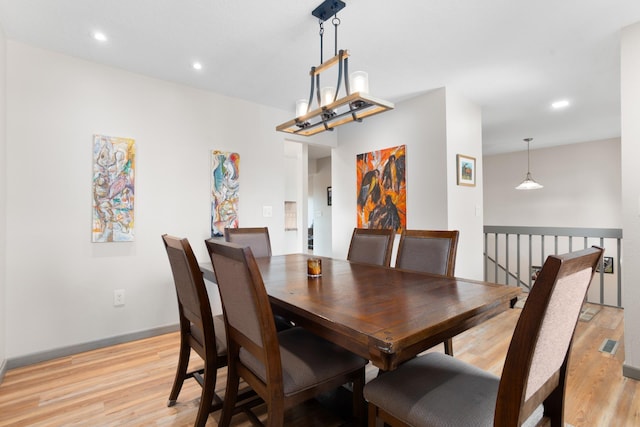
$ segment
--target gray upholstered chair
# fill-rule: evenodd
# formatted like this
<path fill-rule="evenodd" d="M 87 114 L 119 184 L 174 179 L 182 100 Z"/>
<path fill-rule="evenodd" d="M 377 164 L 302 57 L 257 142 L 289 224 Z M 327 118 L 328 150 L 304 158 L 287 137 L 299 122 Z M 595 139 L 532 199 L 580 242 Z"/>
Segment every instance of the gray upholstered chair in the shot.
<path fill-rule="evenodd" d="M 170 263 L 177 295 L 180 326 L 180 347 L 178 367 L 167 405 L 172 407 L 176 402 L 184 381 L 189 378 L 194 378 L 202 387 L 202 391 L 195 426 L 204 426 L 210 412 L 221 408 L 221 400 L 215 393 L 217 369 L 227 365 L 227 346 L 223 315 L 213 316 L 205 284 L 197 260 L 187 239 L 170 236 L 165 234 L 162 237 Z M 187 372 L 192 348 L 204 361 L 204 368 Z"/>
<path fill-rule="evenodd" d="M 235 243 L 241 246 L 250 246 L 255 257 L 267 257 L 272 255 L 268 227 L 251 227 L 249 228 L 225 228 L 224 231 L 225 241 Z"/>
<path fill-rule="evenodd" d="M 269 232 L 267 227 L 249 227 L 245 228 L 224 228 L 225 241 L 235 243 L 241 246 L 249 246 L 255 257 L 270 257 L 272 254 L 270 242 Z M 278 331 L 284 330 L 294 326 L 292 322 L 279 315 L 273 315 L 276 322 L 276 327 Z"/>
<path fill-rule="evenodd" d="M 366 360 L 299 327 L 277 333 L 270 304 L 258 266 L 249 247 L 243 247 L 230 243 L 220 243 L 208 240 L 206 244 L 212 261 L 222 301 L 228 340 L 228 376 L 223 409 L 219 426 L 229 426 L 240 378 L 244 379 L 267 404 L 268 426 L 283 426 L 285 409 L 309 399 L 320 393 L 336 388 L 348 382 L 353 382 L 353 395 L 354 415 L 361 423 L 364 418 L 364 401 L 362 395 Z"/>
<path fill-rule="evenodd" d="M 400 240 L 396 260 L 396 268 L 424 272 L 449 276 L 454 276 L 459 231 L 455 230 L 403 230 Z"/>
<path fill-rule="evenodd" d="M 536 421 L 528 418 L 542 413 L 550 419 L 551 427 L 564 427 L 564 395 L 568 361 L 574 332 L 586 292 L 603 252 L 601 248 L 593 247 L 578 252 L 548 257 L 536 282 L 529 294 L 513 334 L 506 358 L 501 378 L 442 353 L 432 352 L 408 361 L 397 369 L 374 379 L 365 386 L 365 397 L 369 402 L 369 425 L 374 426 L 378 417 L 390 425 L 433 426 L 518 426 Z"/>
<path fill-rule="evenodd" d="M 449 276 L 454 276 L 459 231 L 455 230 L 403 230 L 400 240 L 396 260 L 396 268 Z M 452 339 L 450 338 L 444 341 L 445 353 L 453 356 L 453 346 Z"/>
<path fill-rule="evenodd" d="M 385 230 L 379 229 L 368 229 L 354 228 L 347 257 L 348 261 L 390 267 L 391 256 L 393 247 L 393 242 L 395 235 L 395 230 L 389 229 Z"/>

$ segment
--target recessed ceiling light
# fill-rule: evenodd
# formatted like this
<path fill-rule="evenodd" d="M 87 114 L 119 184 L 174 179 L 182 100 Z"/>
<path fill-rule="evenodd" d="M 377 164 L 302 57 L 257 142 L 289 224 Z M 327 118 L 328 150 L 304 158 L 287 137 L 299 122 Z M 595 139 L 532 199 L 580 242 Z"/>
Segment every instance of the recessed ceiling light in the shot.
<path fill-rule="evenodd" d="M 201 70 L 203 66 L 202 65 L 200 62 L 194 62 L 192 65 L 193 68 L 197 70 Z"/>
<path fill-rule="evenodd" d="M 562 109 L 568 107 L 570 104 L 568 100 L 561 100 L 554 102 L 551 104 L 553 109 Z"/>
<path fill-rule="evenodd" d="M 105 42 L 108 40 L 106 35 L 104 33 L 97 31 L 98 32 L 94 32 L 93 36 L 95 40 L 97 40 L 101 42 Z"/>

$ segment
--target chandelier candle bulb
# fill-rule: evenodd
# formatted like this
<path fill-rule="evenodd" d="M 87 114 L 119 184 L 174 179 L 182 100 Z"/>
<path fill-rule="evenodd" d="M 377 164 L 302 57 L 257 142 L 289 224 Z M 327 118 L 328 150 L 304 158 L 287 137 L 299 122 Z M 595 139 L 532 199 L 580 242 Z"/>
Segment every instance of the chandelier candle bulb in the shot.
<path fill-rule="evenodd" d="M 369 86 L 368 73 L 363 71 L 357 71 L 350 74 L 350 90 L 352 94 L 357 92 L 362 93 L 369 93 Z"/>
<path fill-rule="evenodd" d="M 332 103 L 333 103 L 335 94 L 335 88 L 331 87 L 323 87 L 321 90 L 321 106 L 323 107 Z"/>
<path fill-rule="evenodd" d="M 308 100 L 304 99 L 299 99 L 301 100 L 296 101 L 296 117 L 300 117 L 306 115 L 308 111 Z"/>

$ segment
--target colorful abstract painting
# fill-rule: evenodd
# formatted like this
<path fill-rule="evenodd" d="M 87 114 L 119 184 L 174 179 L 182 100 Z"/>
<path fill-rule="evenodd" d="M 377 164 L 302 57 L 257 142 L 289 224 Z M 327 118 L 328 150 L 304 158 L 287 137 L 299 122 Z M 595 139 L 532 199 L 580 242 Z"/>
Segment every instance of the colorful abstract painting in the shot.
<path fill-rule="evenodd" d="M 406 226 L 406 145 L 394 147 L 357 155 L 356 167 L 357 171 L 357 227 L 373 229 L 393 229 L 400 233 Z"/>
<path fill-rule="evenodd" d="M 240 157 L 238 153 L 225 152 L 213 150 L 211 160 L 211 237 L 224 236 L 224 227 L 238 228 L 239 174 L 239 163 Z"/>
<path fill-rule="evenodd" d="M 93 211 L 92 242 L 126 242 L 134 240 L 134 210 L 135 188 L 135 141 L 131 139 L 98 135 L 94 135 L 93 148 Z"/>

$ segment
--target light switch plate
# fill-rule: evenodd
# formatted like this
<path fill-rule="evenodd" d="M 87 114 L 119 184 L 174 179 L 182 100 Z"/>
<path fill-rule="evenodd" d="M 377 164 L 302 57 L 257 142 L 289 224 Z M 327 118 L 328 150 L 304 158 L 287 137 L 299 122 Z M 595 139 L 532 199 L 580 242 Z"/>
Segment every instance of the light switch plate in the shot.
<path fill-rule="evenodd" d="M 273 211 L 272 206 L 263 206 L 263 217 L 272 217 L 273 215 Z"/>

